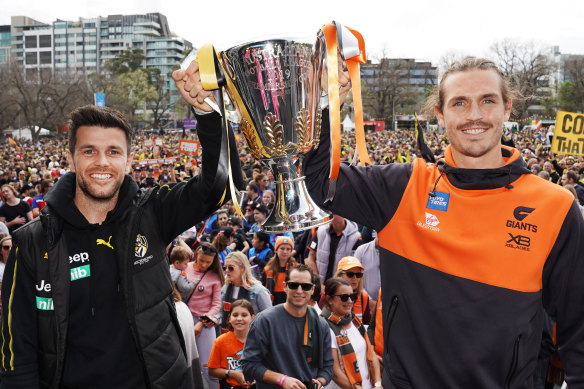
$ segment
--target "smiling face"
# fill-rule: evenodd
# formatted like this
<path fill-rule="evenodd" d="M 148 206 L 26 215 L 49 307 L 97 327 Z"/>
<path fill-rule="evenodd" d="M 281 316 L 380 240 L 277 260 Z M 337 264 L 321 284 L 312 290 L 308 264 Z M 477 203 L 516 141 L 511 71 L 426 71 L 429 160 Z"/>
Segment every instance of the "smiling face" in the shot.
<path fill-rule="evenodd" d="M 79 205 L 80 201 L 86 203 L 106 203 L 111 202 L 115 205 L 125 174 L 130 172 L 132 155 L 127 153 L 127 145 L 125 133 L 120 128 L 105 128 L 93 126 L 81 126 L 77 131 L 77 138 L 74 153 L 69 152 L 68 161 L 76 175 L 76 181 L 77 189 L 75 195 L 75 203 Z"/>
<path fill-rule="evenodd" d="M 249 326 L 254 316 L 250 314 L 249 310 L 242 306 L 238 306 L 233 308 L 230 314 L 229 318 L 229 322 L 233 328 L 234 331 L 245 333 L 249 330 Z"/>
<path fill-rule="evenodd" d="M 307 306 L 314 291 L 314 284 L 311 289 L 305 292 L 300 286 L 293 290 L 286 285 L 284 288 L 287 297 L 286 303 L 290 305 L 295 308 L 299 309 L 303 308 Z M 311 275 L 309 271 L 298 271 L 295 269 L 290 272 L 289 278 L 289 282 L 300 283 L 305 283 L 312 284 L 312 279 Z"/>
<path fill-rule="evenodd" d="M 344 303 L 338 295 L 346 294 L 351 295 L 353 292 L 351 286 L 345 285 L 339 285 L 336 291 L 335 296 L 327 296 L 330 309 L 333 313 L 337 315 L 342 317 L 346 316 L 351 313 L 352 308 L 354 303 L 351 298 L 347 299 Z"/>
<path fill-rule="evenodd" d="M 442 111 L 436 106 L 435 112 L 440 125 L 446 129 L 451 145 L 452 155 L 457 166 L 463 168 L 493 168 L 502 166 L 505 162 L 502 158 L 500 146 L 503 122 L 509 119 L 511 108 L 511 99 L 504 103 L 502 95 L 502 79 L 495 70 L 471 70 L 452 73 L 443 81 L 444 101 Z"/>

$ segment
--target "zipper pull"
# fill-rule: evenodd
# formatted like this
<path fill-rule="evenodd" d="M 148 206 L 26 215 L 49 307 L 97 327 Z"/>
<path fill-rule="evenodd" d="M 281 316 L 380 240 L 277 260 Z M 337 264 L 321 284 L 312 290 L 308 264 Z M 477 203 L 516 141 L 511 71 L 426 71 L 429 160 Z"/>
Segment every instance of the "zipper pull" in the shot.
<path fill-rule="evenodd" d="M 92 316 L 96 316 L 94 314 L 94 309 L 95 311 L 94 307 L 91 308 L 92 314 Z"/>

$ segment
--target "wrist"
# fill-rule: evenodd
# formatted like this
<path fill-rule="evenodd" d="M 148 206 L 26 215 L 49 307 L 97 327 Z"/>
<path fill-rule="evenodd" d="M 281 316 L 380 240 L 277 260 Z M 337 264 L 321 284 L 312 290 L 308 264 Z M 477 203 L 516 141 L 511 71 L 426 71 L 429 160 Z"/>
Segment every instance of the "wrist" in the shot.
<path fill-rule="evenodd" d="M 376 381 L 374 385 L 374 387 L 382 387 L 382 382 L 380 381 Z"/>
<path fill-rule="evenodd" d="M 225 379 L 230 378 L 230 369 L 227 369 L 225 373 L 225 378 L 227 378 Z"/>
<path fill-rule="evenodd" d="M 288 376 L 284 374 L 280 378 L 278 386 L 283 387 L 284 382 L 285 380 Z"/>

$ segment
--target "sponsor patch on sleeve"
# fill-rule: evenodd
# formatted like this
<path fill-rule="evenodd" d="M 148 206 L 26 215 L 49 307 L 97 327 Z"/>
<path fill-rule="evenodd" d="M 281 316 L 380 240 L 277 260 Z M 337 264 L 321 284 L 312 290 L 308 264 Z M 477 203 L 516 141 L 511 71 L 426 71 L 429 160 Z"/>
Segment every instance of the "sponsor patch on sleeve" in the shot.
<path fill-rule="evenodd" d="M 427 208 L 436 210 L 447 211 L 449 203 L 450 194 L 442 192 L 434 191 L 435 197 L 430 196 L 429 194 L 428 199 Z"/>

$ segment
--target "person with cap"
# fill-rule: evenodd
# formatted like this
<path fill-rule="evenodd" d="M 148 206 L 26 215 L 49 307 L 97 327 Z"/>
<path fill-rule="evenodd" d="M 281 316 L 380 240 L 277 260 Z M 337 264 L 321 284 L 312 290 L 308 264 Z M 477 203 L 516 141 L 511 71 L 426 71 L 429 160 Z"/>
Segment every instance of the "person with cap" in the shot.
<path fill-rule="evenodd" d="M 255 203 L 254 206 L 253 213 L 254 223 L 249 230 L 247 234 L 252 234 L 260 230 L 261 230 L 261 225 L 267 218 L 270 212 L 266 206 L 260 203 Z"/>
<path fill-rule="evenodd" d="M 360 245 L 355 251 L 354 256 L 359 259 L 364 268 L 363 281 L 363 287 L 367 292 L 373 301 L 377 300 L 377 296 L 381 283 L 379 268 L 380 267 L 379 248 L 379 239 L 376 235 L 373 240 L 367 243 Z"/>
<path fill-rule="evenodd" d="M 294 248 L 294 241 L 289 237 L 285 236 L 281 236 L 276 239 L 275 246 L 275 254 L 269 259 L 264 268 L 264 273 L 265 287 L 269 290 L 273 297 L 273 304 L 276 305 L 286 302 L 285 279 L 285 274 L 288 269 L 297 265 L 297 263 L 292 255 L 292 252 Z"/>
<path fill-rule="evenodd" d="M 232 243 L 230 247 L 232 251 L 240 251 L 247 255 L 251 246 L 246 234 L 243 233 L 241 220 L 237 217 L 234 216 L 228 219 L 228 224 L 234 231 Z"/>
<path fill-rule="evenodd" d="M 359 259 L 353 256 L 348 256 L 341 259 L 338 264 L 336 274 L 335 272 L 334 277 L 339 277 L 346 280 L 351 286 L 356 297 L 353 301 L 353 313 L 362 320 L 364 324 L 369 325 L 371 318 L 371 313 L 374 308 L 374 304 L 369 297 L 368 292 L 363 289 L 363 277 L 365 269 L 359 260 Z"/>
<path fill-rule="evenodd" d="M 333 375 L 333 362 L 330 331 L 326 322 L 313 308 L 309 307 L 309 302 L 314 290 L 311 270 L 305 264 L 289 267 L 284 277 L 284 286 L 285 302 L 259 313 L 252 322 L 246 339 L 241 362 L 246 380 L 256 380 L 256 389 L 271 389 L 281 387 L 287 389 L 320 389 L 330 381 Z"/>

